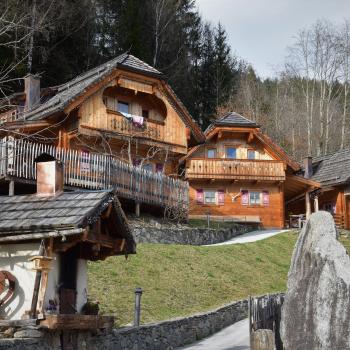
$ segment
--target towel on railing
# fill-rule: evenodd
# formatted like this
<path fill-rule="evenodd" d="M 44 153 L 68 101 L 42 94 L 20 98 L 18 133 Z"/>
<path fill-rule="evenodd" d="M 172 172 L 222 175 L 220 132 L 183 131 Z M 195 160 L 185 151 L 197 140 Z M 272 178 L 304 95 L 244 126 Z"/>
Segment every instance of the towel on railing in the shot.
<path fill-rule="evenodd" d="M 144 122 L 144 118 L 141 116 L 132 115 L 133 124 L 135 124 L 137 126 L 142 126 Z"/>

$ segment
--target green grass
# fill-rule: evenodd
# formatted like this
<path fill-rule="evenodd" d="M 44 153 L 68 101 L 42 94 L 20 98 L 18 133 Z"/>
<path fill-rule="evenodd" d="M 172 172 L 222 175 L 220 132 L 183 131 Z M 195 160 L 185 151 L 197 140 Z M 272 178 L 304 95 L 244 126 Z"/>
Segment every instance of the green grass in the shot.
<path fill-rule="evenodd" d="M 297 236 L 291 233 L 286 233 L 264 240 L 248 244 L 211 247 L 204 247 L 152 244 L 139 244 L 137 248 L 137 254 L 130 256 L 127 261 L 122 257 L 113 257 L 101 262 L 89 263 L 89 289 L 91 298 L 99 300 L 102 313 L 109 314 L 115 314 L 118 326 L 131 322 L 133 315 L 134 287 L 142 287 L 144 291 L 142 298 L 142 319 L 143 323 L 180 316 L 184 316 L 214 308 L 226 303 L 253 295 L 285 290 L 287 273 L 289 268 L 290 259 Z"/>
<path fill-rule="evenodd" d="M 211 247 L 203 247 L 151 244 L 139 244 L 137 248 L 137 254 L 130 256 L 127 261 L 122 257 L 113 257 L 101 262 L 89 263 L 89 283 L 90 297 L 99 300 L 102 313 L 115 315 L 117 326 L 124 325 L 131 322 L 133 317 L 134 287 L 142 287 L 144 291 L 142 298 L 142 322 L 146 323 L 206 311 L 226 303 L 253 295 L 285 290 L 290 261 L 297 235 L 290 232 L 264 240 L 248 244 Z M 350 250 L 350 239 L 342 235 L 341 240 L 349 252 Z"/>

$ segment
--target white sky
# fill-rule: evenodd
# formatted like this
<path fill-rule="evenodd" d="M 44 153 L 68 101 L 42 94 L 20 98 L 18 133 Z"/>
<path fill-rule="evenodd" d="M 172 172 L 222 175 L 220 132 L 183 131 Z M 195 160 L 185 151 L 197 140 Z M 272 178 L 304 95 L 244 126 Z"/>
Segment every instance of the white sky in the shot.
<path fill-rule="evenodd" d="M 274 76 L 276 71 L 283 67 L 284 59 L 287 53 L 286 48 L 293 44 L 293 38 L 299 30 L 310 26 L 318 19 L 325 19 L 338 23 L 343 21 L 345 17 L 350 18 L 350 0 L 197 0 L 197 6 L 204 19 L 215 24 L 220 21 L 226 29 L 232 51 L 253 65 L 261 77 Z"/>

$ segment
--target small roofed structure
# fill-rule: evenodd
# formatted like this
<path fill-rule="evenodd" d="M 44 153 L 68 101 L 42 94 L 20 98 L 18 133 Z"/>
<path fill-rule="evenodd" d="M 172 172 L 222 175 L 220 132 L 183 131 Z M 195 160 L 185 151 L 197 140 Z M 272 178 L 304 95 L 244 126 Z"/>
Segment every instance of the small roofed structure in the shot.
<path fill-rule="evenodd" d="M 94 191 L 62 192 L 63 184 L 62 165 L 52 157 L 43 155 L 37 159 L 37 194 L 0 197 L 0 322 L 24 319 L 34 319 L 45 327 L 58 329 L 105 328 L 113 325 L 113 318 L 94 315 L 81 315 L 86 312 L 87 294 L 87 260 L 102 260 L 110 256 L 134 254 L 136 250 L 136 244 L 118 199 L 112 191 Z"/>

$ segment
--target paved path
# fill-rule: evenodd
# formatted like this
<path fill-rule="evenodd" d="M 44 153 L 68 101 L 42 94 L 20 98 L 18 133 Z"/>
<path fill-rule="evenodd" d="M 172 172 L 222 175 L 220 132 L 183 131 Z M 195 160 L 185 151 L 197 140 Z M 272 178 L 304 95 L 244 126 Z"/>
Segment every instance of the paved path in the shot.
<path fill-rule="evenodd" d="M 248 319 L 245 319 L 234 324 L 209 337 L 188 346 L 181 348 L 176 349 L 178 350 L 249 350 L 249 340 Z"/>
<path fill-rule="evenodd" d="M 239 244 L 253 242 L 265 239 L 276 235 L 285 232 L 290 231 L 288 230 L 284 230 L 273 229 L 269 230 L 259 230 L 246 233 L 233 238 L 227 241 L 215 244 L 209 245 L 208 246 L 228 245 L 229 244 Z"/>

